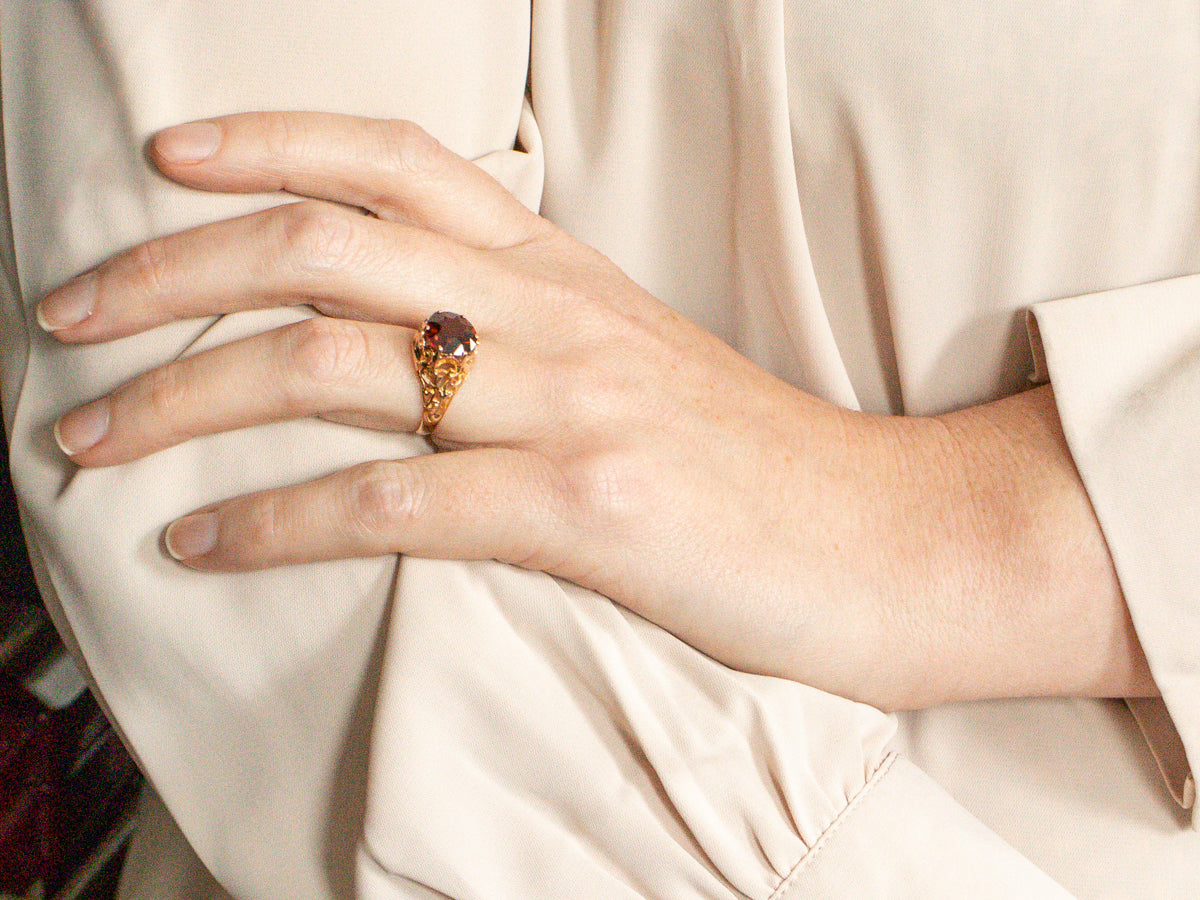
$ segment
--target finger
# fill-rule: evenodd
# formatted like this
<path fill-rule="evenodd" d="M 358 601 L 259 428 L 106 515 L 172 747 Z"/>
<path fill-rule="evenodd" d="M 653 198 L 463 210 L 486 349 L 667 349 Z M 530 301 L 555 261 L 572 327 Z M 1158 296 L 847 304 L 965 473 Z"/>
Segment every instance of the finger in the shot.
<path fill-rule="evenodd" d="M 514 277 L 499 259 L 423 229 L 382 222 L 327 202 L 305 201 L 195 228 L 148 242 L 119 255 L 48 295 L 37 308 L 38 321 L 62 342 L 109 341 L 178 319 L 284 305 L 311 304 L 327 315 L 389 322 L 414 327 L 436 309 L 455 308 L 492 334 L 507 321 L 520 321 Z"/>
<path fill-rule="evenodd" d="M 504 448 L 483 448 L 403 460 L 370 462 L 305 484 L 243 496 L 180 519 L 168 528 L 163 539 L 170 554 L 191 567 L 214 570 L 248 570 L 309 561 L 399 553 L 429 558 L 496 559 L 538 568 L 553 541 L 564 536 L 553 509 L 551 480 L 538 454 Z"/>
<path fill-rule="evenodd" d="M 124 463 L 196 437 L 270 422 L 316 415 L 380 429 L 415 432 L 421 416 L 421 400 L 410 349 L 412 332 L 390 326 L 317 317 L 183 358 L 130 381 L 111 394 L 63 415 L 54 428 L 60 446 L 78 465 L 94 467 Z M 547 425 L 533 418 L 532 394 L 538 381 L 528 360 L 515 361 L 502 344 L 490 340 L 477 351 L 475 364 L 436 430 L 439 438 L 460 444 L 521 442 L 535 439 Z"/>
<path fill-rule="evenodd" d="M 449 150 L 412 122 L 307 112 L 258 112 L 233 115 L 177 126 L 161 132 L 151 141 L 150 154 L 165 175 L 191 187 L 228 192 L 282 191 L 362 207 L 385 219 L 404 219 L 479 248 L 509 247 L 529 239 L 541 221 L 486 172 Z"/>

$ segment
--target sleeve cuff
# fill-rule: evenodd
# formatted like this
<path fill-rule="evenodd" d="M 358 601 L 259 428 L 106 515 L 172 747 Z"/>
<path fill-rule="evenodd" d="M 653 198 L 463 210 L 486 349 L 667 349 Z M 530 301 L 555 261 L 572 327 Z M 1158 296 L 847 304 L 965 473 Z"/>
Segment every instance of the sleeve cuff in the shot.
<path fill-rule="evenodd" d="M 1129 698 L 1125 701 L 1148 745 L 1170 794 L 1181 808 L 1191 810 L 1195 803 L 1195 781 L 1186 756 L 1186 751 L 1164 702 L 1159 698 Z"/>
<path fill-rule="evenodd" d="M 1052 382 L 1065 436 L 1107 541 L 1134 624 L 1163 700 L 1131 700 L 1130 705 L 1173 796 L 1184 808 L 1195 806 L 1194 772 L 1200 764 L 1200 551 L 1200 336 L 1200 274 L 1041 303 L 1032 307 L 1028 320 L 1035 365 L 1034 380 Z"/>

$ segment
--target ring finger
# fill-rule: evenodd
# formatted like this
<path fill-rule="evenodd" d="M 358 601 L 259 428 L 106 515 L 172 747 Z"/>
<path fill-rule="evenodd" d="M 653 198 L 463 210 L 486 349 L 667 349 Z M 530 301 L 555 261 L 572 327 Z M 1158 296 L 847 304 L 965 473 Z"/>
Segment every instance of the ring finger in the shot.
<path fill-rule="evenodd" d="M 269 422 L 314 415 L 380 429 L 415 432 L 421 417 L 421 397 L 411 357 L 412 331 L 392 325 L 316 317 L 181 359 L 132 380 L 110 394 L 64 415 L 54 427 L 61 448 L 80 466 L 106 466 L 127 462 L 198 436 Z M 474 367 L 453 400 L 436 433 L 439 439 L 458 444 L 523 444 L 535 438 L 542 424 L 531 417 L 533 392 L 540 381 L 535 362 L 515 359 L 503 344 L 486 338 L 480 345 Z"/>

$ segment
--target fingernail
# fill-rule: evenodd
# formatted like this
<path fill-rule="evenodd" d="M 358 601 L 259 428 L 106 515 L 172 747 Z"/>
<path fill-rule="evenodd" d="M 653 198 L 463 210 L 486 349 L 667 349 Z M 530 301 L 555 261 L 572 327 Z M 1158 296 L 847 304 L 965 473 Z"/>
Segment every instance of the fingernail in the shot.
<path fill-rule="evenodd" d="M 164 540 L 168 551 L 175 560 L 184 561 L 209 553 L 215 548 L 218 536 L 218 517 L 216 513 L 200 513 L 186 516 L 171 524 L 166 531 Z"/>
<path fill-rule="evenodd" d="M 97 295 L 95 274 L 88 274 L 72 281 L 47 296 L 37 307 L 36 314 L 39 325 L 48 332 L 54 332 L 77 324 L 88 318 L 94 310 Z"/>
<path fill-rule="evenodd" d="M 180 163 L 198 163 L 211 157 L 219 147 L 222 135 L 220 127 L 211 122 L 194 122 L 166 129 L 158 133 L 154 139 L 155 148 L 160 156 L 171 162 Z"/>
<path fill-rule="evenodd" d="M 73 456 L 94 446 L 103 438 L 109 427 L 110 413 L 110 405 L 107 398 L 102 398 L 68 413 L 55 422 L 54 435 L 61 450 L 68 456 Z"/>

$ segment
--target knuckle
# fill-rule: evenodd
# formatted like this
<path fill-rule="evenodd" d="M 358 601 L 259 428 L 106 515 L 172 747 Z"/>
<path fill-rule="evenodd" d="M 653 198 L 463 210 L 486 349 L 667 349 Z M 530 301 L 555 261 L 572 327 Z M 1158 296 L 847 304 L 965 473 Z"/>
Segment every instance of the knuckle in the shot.
<path fill-rule="evenodd" d="M 170 420 L 178 418 L 181 412 L 187 408 L 195 393 L 194 386 L 177 365 L 167 365 L 151 372 L 146 376 L 147 380 L 145 391 L 147 403 L 157 418 Z"/>
<path fill-rule="evenodd" d="M 405 120 L 387 120 L 379 123 L 377 134 L 379 157 L 387 161 L 391 168 L 402 173 L 413 175 L 425 174 L 436 171 L 444 157 L 444 148 L 435 138 L 415 123 Z"/>
<path fill-rule="evenodd" d="M 307 143 L 307 129 L 301 126 L 302 119 L 287 113 L 257 112 L 251 114 L 254 118 L 264 151 L 270 160 L 277 163 L 302 155 Z"/>
<path fill-rule="evenodd" d="M 268 550 L 279 545 L 288 543 L 288 537 L 285 533 L 286 526 L 280 499 L 276 495 L 269 493 L 256 499 L 245 511 L 241 525 L 244 532 L 244 545 L 261 550 Z"/>
<path fill-rule="evenodd" d="M 585 346 L 590 350 L 607 349 L 607 345 L 615 338 L 627 342 L 630 337 L 630 324 L 621 313 L 613 309 L 611 304 L 603 295 L 599 296 L 594 291 L 581 288 L 573 282 L 577 279 L 586 281 L 589 276 L 567 271 L 555 274 L 552 280 L 543 281 L 536 296 L 538 303 L 545 308 L 561 311 L 561 317 L 569 330 L 567 335 L 573 343 Z"/>
<path fill-rule="evenodd" d="M 592 354 L 581 354 L 577 358 L 561 361 L 556 368 L 548 399 L 554 410 L 558 421 L 569 423 L 574 433 L 582 435 L 610 431 L 616 426 L 620 426 L 628 417 L 634 400 L 626 376 L 605 366 L 595 365 L 589 358 Z"/>
<path fill-rule="evenodd" d="M 170 261 L 163 239 L 156 239 L 141 244 L 132 250 L 129 259 L 134 283 L 140 287 L 142 291 L 149 295 L 158 295 L 166 292 L 169 282 Z"/>
<path fill-rule="evenodd" d="M 594 302 L 589 292 L 574 283 L 573 272 L 552 270 L 549 278 L 542 282 L 540 299 L 542 303 L 557 309 L 570 310 L 573 317 L 585 314 L 594 315 Z M 522 247 L 519 251 L 525 259 L 529 258 L 529 252 Z"/>
<path fill-rule="evenodd" d="M 636 522 L 638 510 L 642 508 L 647 487 L 637 468 L 628 464 L 621 453 L 609 452 L 587 454 L 575 457 L 561 466 L 563 503 L 570 519 L 589 529 L 601 528 L 607 531 Z"/>
<path fill-rule="evenodd" d="M 528 218 L 529 228 L 526 239 L 521 243 L 550 248 L 568 252 L 577 252 L 574 243 L 567 243 L 563 238 L 569 239 L 569 235 L 549 219 L 539 214 L 534 214 Z"/>
<path fill-rule="evenodd" d="M 574 430 L 582 430 L 588 420 L 589 397 L 592 386 L 589 382 L 585 367 L 574 360 L 568 360 L 559 364 L 554 373 L 554 378 L 546 383 L 546 395 L 543 401 L 554 410 L 553 420 L 570 423 Z"/>
<path fill-rule="evenodd" d="M 388 535 L 407 528 L 420 519 L 428 504 L 428 492 L 413 467 L 401 464 L 379 461 L 366 464 L 355 470 L 349 482 L 348 509 L 347 520 L 352 531 L 359 535 Z"/>
<path fill-rule="evenodd" d="M 282 257 L 296 271 L 304 275 L 319 275 L 340 271 L 349 265 L 353 256 L 356 237 L 356 216 L 331 204 L 315 201 L 301 201 L 290 205 L 282 216 Z"/>
<path fill-rule="evenodd" d="M 363 328 L 355 322 L 318 316 L 303 321 L 283 331 L 285 346 L 283 355 L 286 378 L 300 388 L 307 386 L 327 387 L 361 376 L 369 365 L 369 344 Z"/>

